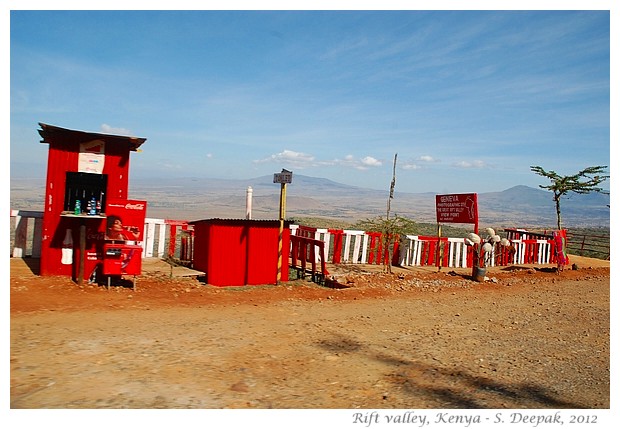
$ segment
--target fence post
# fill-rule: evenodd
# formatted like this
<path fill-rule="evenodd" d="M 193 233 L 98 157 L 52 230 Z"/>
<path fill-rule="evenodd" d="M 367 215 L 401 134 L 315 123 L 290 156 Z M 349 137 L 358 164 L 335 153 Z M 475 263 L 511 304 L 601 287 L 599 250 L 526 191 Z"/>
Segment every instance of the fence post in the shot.
<path fill-rule="evenodd" d="M 334 238 L 334 246 L 333 250 L 332 263 L 338 264 L 341 262 L 342 252 L 342 240 L 343 230 L 330 229 L 329 231 Z"/>
<path fill-rule="evenodd" d="M 25 253 L 24 250 L 26 248 L 27 232 L 27 218 L 23 219 L 18 210 L 15 219 L 15 238 L 13 252 L 13 257 L 18 258 L 23 257 Z"/>
<path fill-rule="evenodd" d="M 154 239 L 155 224 L 156 220 L 148 218 L 145 220 L 145 232 L 146 238 L 145 236 L 144 242 L 145 248 L 144 257 L 153 257 Z"/>
<path fill-rule="evenodd" d="M 321 258 L 329 255 L 329 251 L 331 240 L 331 235 L 330 230 L 326 229 L 316 229 L 314 239 L 322 241 L 324 249 L 323 256 L 320 253 L 316 255 L 317 263 Z M 322 234 L 323 238 L 320 238 Z"/>
<path fill-rule="evenodd" d="M 32 244 L 32 258 L 41 258 L 42 232 L 42 217 L 35 217 L 34 220 L 33 243 Z"/>

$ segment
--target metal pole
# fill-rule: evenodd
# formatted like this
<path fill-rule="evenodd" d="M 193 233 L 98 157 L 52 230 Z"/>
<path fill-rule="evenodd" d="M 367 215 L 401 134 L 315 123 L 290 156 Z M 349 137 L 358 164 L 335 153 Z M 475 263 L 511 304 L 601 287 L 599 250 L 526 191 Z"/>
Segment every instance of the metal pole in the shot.
<path fill-rule="evenodd" d="M 438 269 L 438 271 L 441 271 L 443 256 L 443 249 L 441 246 L 442 227 L 440 223 L 438 223 L 437 226 L 437 234 L 438 238 L 437 245 L 437 253 L 436 257 L 437 257 L 436 265 Z"/>
<path fill-rule="evenodd" d="M 475 279 L 478 266 L 479 262 L 479 252 L 481 248 L 482 242 L 475 247 L 478 251 L 474 251 L 474 259 L 472 265 L 472 278 L 474 278 Z M 479 226 L 477 213 L 475 217 L 474 228 L 474 233 L 479 236 Z M 476 211 L 477 209 L 477 194 L 475 194 L 476 196 Z"/>
<path fill-rule="evenodd" d="M 276 285 L 280 284 L 281 278 L 282 265 L 283 263 L 282 258 L 283 236 L 284 222 L 286 207 L 286 183 L 281 183 L 280 205 L 279 214 L 279 228 L 278 251 L 278 260 L 276 278 Z"/>

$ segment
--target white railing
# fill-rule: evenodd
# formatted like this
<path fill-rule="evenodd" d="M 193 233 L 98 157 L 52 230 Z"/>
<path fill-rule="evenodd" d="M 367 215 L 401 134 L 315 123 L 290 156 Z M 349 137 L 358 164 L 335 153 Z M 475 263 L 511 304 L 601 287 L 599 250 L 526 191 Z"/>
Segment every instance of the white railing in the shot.
<path fill-rule="evenodd" d="M 379 244 L 375 241 L 375 249 L 371 249 L 372 239 L 370 233 L 359 230 L 341 230 L 336 233 L 326 229 L 319 228 L 305 231 L 306 235 L 310 234 L 313 239 L 324 241 L 324 253 L 329 260 L 336 262 L 355 264 L 369 264 L 370 256 Z M 422 256 L 431 242 L 436 242 L 436 239 L 429 240 L 416 235 L 408 235 L 400 244 L 399 264 L 403 266 L 418 266 L 425 265 Z M 449 257 L 449 267 L 466 267 L 467 261 L 467 249 L 463 238 L 447 238 Z M 335 235 L 340 235 L 341 256 L 338 261 L 334 261 L 334 255 L 337 253 Z M 290 225 L 291 234 L 297 234 L 300 230 L 298 225 Z M 381 259 L 375 252 L 373 263 L 380 263 Z"/>
<path fill-rule="evenodd" d="M 515 264 L 533 263 L 540 264 L 550 264 L 553 256 L 553 251 L 550 240 L 532 239 L 530 240 L 511 240 L 516 250 L 513 262 Z"/>
<path fill-rule="evenodd" d="M 42 211 L 11 210 L 11 243 L 10 256 L 18 258 L 29 257 L 38 258 L 41 256 L 42 223 L 43 215 Z M 177 240 L 177 228 L 181 223 L 164 219 L 146 218 L 144 228 L 144 241 L 141 243 L 144 250 L 142 254 L 144 258 L 155 257 L 164 258 L 167 254 L 172 232 L 175 236 L 174 239 Z"/>
<path fill-rule="evenodd" d="M 12 257 L 20 258 L 29 255 L 33 257 L 40 257 L 41 253 L 42 225 L 43 212 L 37 211 L 11 210 L 10 214 L 11 218 L 11 235 L 12 239 L 11 254 Z"/>
<path fill-rule="evenodd" d="M 324 242 L 324 254 L 328 261 L 337 263 L 368 264 L 372 252 L 371 245 L 371 233 L 357 230 L 342 230 L 337 231 L 321 228 L 302 228 L 298 225 L 290 225 L 291 234 L 301 233 Z M 400 242 L 399 265 L 404 266 L 420 266 L 435 265 L 437 256 L 435 252 L 438 241 L 437 237 L 427 237 L 415 235 L 408 235 Z M 511 241 L 515 248 L 515 253 L 507 263 L 518 264 L 550 264 L 553 257 L 553 249 L 549 240 L 537 239 L 530 239 L 524 240 L 516 239 Z M 442 266 L 458 268 L 466 268 L 468 264 L 468 249 L 463 238 L 443 238 Z M 497 260 L 494 248 L 489 259 L 489 266 L 495 266 Z M 340 258 L 335 256 L 338 252 L 336 238 L 339 234 Z M 381 258 L 375 257 L 372 263 L 380 263 Z M 429 261 L 434 261 L 430 265 Z"/>
<path fill-rule="evenodd" d="M 369 250 L 370 237 L 365 231 L 357 230 L 342 230 L 342 244 L 341 257 L 340 261 L 343 263 L 362 264 L 368 263 L 369 257 Z M 311 232 L 311 238 L 324 241 L 324 253 L 326 258 L 331 259 L 336 251 L 334 247 L 335 243 L 335 234 L 324 228 L 318 228 Z M 300 229 L 299 225 L 290 225 L 291 234 L 295 235 L 299 233 Z"/>
<path fill-rule="evenodd" d="M 374 250 L 371 246 L 374 233 L 357 230 L 332 230 L 321 228 L 302 228 L 298 225 L 290 225 L 291 234 L 310 234 L 312 238 L 323 241 L 325 258 L 334 263 L 367 264 L 371 261 L 371 253 L 376 252 L 378 243 L 375 236 Z M 11 256 L 19 258 L 29 256 L 38 258 L 41 254 L 42 220 L 44 212 L 36 211 L 11 210 Z M 170 240 L 178 240 L 178 227 L 185 229 L 188 224 L 183 221 L 173 221 L 164 219 L 146 218 L 144 228 L 143 257 L 166 257 L 170 248 Z M 515 248 L 512 264 L 534 263 L 541 264 L 549 264 L 553 256 L 552 244 L 547 240 L 517 240 L 511 240 Z M 408 234 L 400 245 L 399 263 L 403 266 L 419 266 L 428 265 L 424 258 L 428 259 L 431 242 L 437 243 L 437 239 Z M 447 238 L 444 259 L 447 257 L 447 267 L 466 268 L 468 249 L 463 238 Z M 374 253 L 372 263 L 380 263 L 380 258 Z M 489 264 L 494 265 L 496 259 L 493 253 Z M 172 249 L 178 248 L 173 244 Z"/>
<path fill-rule="evenodd" d="M 424 239 L 414 235 L 407 235 L 401 247 L 400 262 L 401 266 L 420 266 L 425 265 L 422 260 L 425 250 L 428 252 L 429 243 L 437 241 Z M 467 267 L 467 249 L 464 238 L 447 238 L 447 248 L 442 249 L 444 253 L 447 252 L 448 263 L 447 267 L 463 268 Z M 445 257 L 447 255 L 441 255 Z"/>

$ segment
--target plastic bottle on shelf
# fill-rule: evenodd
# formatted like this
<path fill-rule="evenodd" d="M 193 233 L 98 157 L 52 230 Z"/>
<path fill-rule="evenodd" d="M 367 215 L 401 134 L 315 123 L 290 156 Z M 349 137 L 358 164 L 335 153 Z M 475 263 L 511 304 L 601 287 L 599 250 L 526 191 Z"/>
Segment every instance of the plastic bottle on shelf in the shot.
<path fill-rule="evenodd" d="M 76 199 L 74 209 L 74 214 L 76 215 L 80 215 L 81 213 L 81 201 L 78 199 Z"/>
<path fill-rule="evenodd" d="M 96 214 L 96 201 L 95 197 L 92 197 L 88 205 L 88 214 L 91 215 L 91 216 Z"/>
<path fill-rule="evenodd" d="M 102 201 L 98 200 L 96 202 L 96 215 L 100 215 L 101 213 L 101 202 Z"/>

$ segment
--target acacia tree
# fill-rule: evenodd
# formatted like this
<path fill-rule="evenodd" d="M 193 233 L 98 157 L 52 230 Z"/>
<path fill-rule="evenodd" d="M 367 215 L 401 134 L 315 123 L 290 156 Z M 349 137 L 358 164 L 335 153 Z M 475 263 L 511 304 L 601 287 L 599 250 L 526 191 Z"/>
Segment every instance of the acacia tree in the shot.
<path fill-rule="evenodd" d="M 415 222 L 406 218 L 391 214 L 391 201 L 394 197 L 394 193 L 396 178 L 396 170 L 397 154 L 395 154 L 393 164 L 393 172 L 389 194 L 387 201 L 386 216 L 381 218 L 381 216 L 356 223 L 355 227 L 369 231 L 381 232 L 382 259 L 384 270 L 391 274 L 392 272 L 391 266 L 393 255 L 394 246 L 397 240 L 402 236 L 413 230 Z"/>
<path fill-rule="evenodd" d="M 530 166 L 531 171 L 539 175 L 547 178 L 551 181 L 551 185 L 539 185 L 540 188 L 551 190 L 554 195 L 553 199 L 555 203 L 557 218 L 557 226 L 560 231 L 562 228 L 562 224 L 560 202 L 561 198 L 571 192 L 579 194 L 588 194 L 594 192 L 598 192 L 608 194 L 609 192 L 603 190 L 599 185 L 611 176 L 604 174 L 607 166 L 595 166 L 586 168 L 573 175 L 562 176 L 552 170 L 548 171 L 539 166 Z"/>
<path fill-rule="evenodd" d="M 395 214 L 388 218 L 381 216 L 370 218 L 357 222 L 352 228 L 369 231 L 381 232 L 382 246 L 382 250 L 381 255 L 384 272 L 392 274 L 391 262 L 392 264 L 394 246 L 397 240 L 400 240 L 401 237 L 414 232 L 416 227 L 415 221 Z"/>

